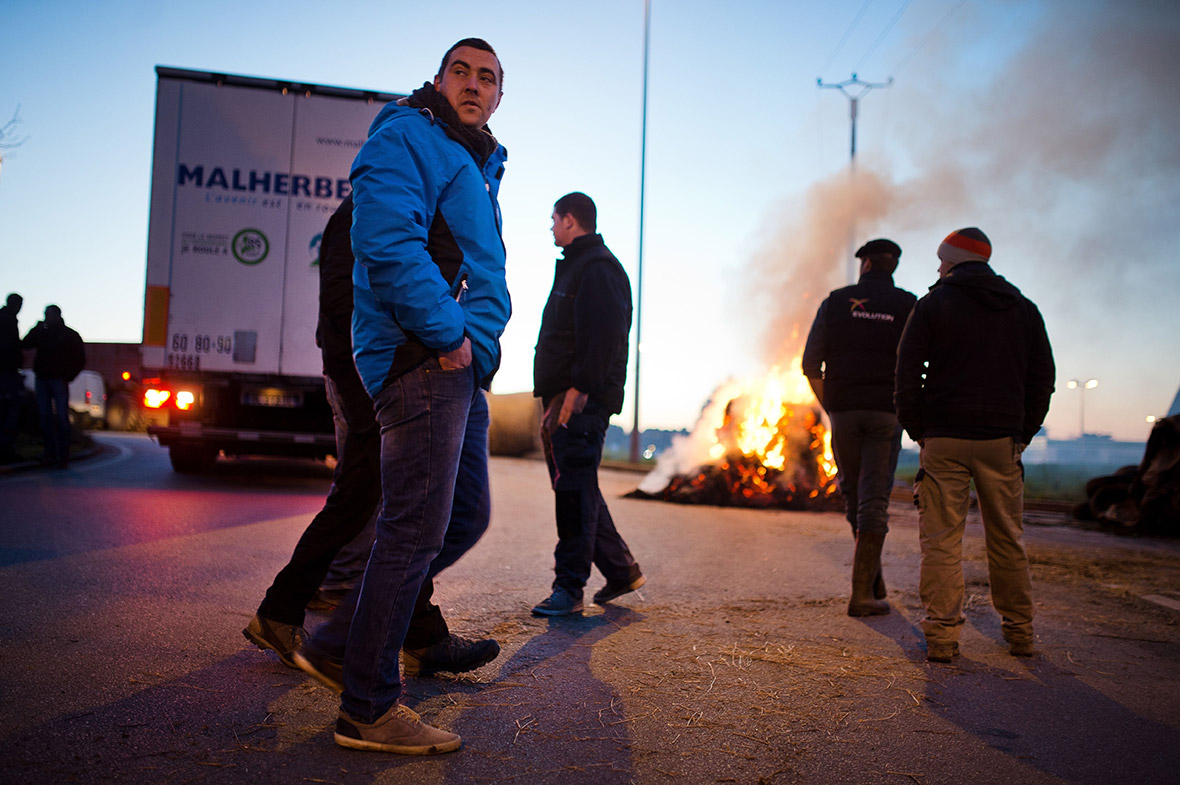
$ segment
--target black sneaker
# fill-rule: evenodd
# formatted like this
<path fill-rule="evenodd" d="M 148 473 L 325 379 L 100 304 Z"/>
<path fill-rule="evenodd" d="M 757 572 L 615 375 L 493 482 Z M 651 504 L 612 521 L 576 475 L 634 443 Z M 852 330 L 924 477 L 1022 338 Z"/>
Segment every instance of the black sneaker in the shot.
<path fill-rule="evenodd" d="M 459 673 L 471 671 L 493 661 L 500 652 L 500 646 L 495 640 L 489 639 L 474 641 L 452 634 L 445 639 L 424 650 L 413 651 L 405 648 L 401 653 L 404 675 L 408 677 L 413 676 L 428 676 L 438 672 Z"/>
<path fill-rule="evenodd" d="M 593 602 L 598 605 L 608 602 L 630 592 L 635 591 L 645 585 L 646 579 L 644 576 L 640 575 L 634 579 L 622 581 L 609 581 L 593 596 Z"/>
<path fill-rule="evenodd" d="M 292 654 L 302 643 L 307 634 L 302 627 L 285 624 L 262 617 L 256 614 L 242 632 L 245 638 L 256 645 L 261 650 L 269 649 L 277 653 L 284 665 L 293 668 L 298 668 L 292 658 Z"/>
<path fill-rule="evenodd" d="M 338 694 L 342 693 L 343 687 L 342 681 L 343 673 L 342 663 L 338 662 L 323 654 L 310 643 L 305 643 L 301 648 L 293 653 L 293 660 L 296 666 L 328 688 Z"/>
<path fill-rule="evenodd" d="M 574 596 L 562 588 L 555 588 L 549 597 L 534 607 L 531 612 L 535 615 L 554 616 L 577 614 L 582 612 L 583 606 L 581 598 Z"/>

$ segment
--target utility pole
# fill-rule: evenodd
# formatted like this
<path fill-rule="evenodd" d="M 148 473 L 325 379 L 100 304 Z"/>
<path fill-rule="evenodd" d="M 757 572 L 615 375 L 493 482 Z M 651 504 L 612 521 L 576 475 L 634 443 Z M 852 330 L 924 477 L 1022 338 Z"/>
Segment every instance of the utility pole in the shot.
<path fill-rule="evenodd" d="M 855 174 L 855 168 L 857 133 L 857 124 L 859 100 L 873 89 L 890 87 L 893 81 L 891 76 L 885 83 L 873 83 L 860 81 L 856 73 L 852 73 L 851 79 L 838 83 L 831 83 L 825 84 L 821 78 L 817 78 L 817 86 L 822 89 L 839 89 L 850 101 L 851 140 L 850 151 L 850 180 Z M 848 255 L 850 275 L 850 283 L 857 283 L 859 267 L 853 255 L 855 244 L 855 218 L 850 226 L 849 249 Z"/>
<path fill-rule="evenodd" d="M 650 0 L 644 0 L 643 88 L 641 134 L 641 158 L 638 237 L 638 262 L 636 286 L 636 335 L 633 419 L 630 443 L 629 459 L 633 463 L 640 462 L 640 437 L 639 422 L 642 309 L 643 255 L 646 155 L 646 139 L 648 96 L 648 75 L 650 32 Z"/>

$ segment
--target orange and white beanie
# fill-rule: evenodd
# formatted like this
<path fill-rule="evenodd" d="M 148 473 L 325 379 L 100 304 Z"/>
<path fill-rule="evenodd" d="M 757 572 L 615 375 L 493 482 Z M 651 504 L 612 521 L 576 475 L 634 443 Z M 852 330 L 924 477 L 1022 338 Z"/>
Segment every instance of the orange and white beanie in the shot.
<path fill-rule="evenodd" d="M 963 262 L 974 261 L 987 262 L 990 258 L 992 250 L 991 244 L 987 236 L 980 230 L 974 227 L 970 227 L 957 230 L 948 235 L 940 245 L 936 254 L 940 260 L 947 262 L 953 266 Z"/>

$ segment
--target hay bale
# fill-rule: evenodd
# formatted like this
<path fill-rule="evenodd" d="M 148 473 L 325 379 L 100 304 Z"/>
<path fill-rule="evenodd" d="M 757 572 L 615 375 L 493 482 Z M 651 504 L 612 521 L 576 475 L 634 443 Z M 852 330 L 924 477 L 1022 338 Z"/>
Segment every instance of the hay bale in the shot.
<path fill-rule="evenodd" d="M 489 448 L 491 455 L 504 456 L 519 456 L 542 450 L 539 435 L 542 411 L 540 401 L 529 392 L 497 395 L 487 393 L 490 415 Z"/>

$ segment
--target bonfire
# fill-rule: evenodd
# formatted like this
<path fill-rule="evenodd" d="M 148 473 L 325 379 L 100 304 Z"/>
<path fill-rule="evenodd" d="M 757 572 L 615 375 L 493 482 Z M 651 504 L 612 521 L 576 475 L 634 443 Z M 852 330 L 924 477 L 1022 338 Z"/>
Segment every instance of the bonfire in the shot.
<path fill-rule="evenodd" d="M 796 359 L 786 371 L 776 366 L 762 380 L 726 382 L 714 393 L 690 435 L 677 438 L 633 495 L 680 503 L 792 509 L 838 509 L 835 464 L 821 410 Z"/>

